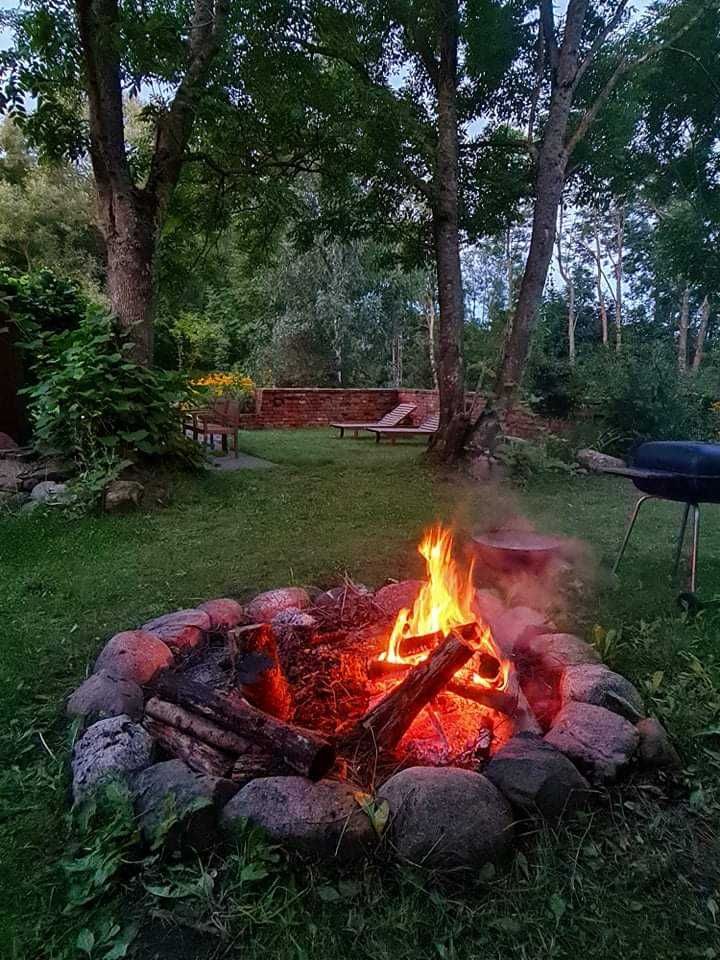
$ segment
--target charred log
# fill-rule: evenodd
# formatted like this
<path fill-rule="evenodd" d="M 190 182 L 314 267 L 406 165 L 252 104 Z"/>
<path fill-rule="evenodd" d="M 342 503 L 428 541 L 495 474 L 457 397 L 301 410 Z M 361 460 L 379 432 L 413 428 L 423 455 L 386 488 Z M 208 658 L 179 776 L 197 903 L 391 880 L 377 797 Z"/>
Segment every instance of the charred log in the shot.
<path fill-rule="evenodd" d="M 143 719 L 143 726 L 158 744 L 168 753 L 182 760 L 192 769 L 199 773 L 221 778 L 230 777 L 234 763 L 234 757 L 214 747 L 183 732 L 179 728 L 147 716 Z"/>
<path fill-rule="evenodd" d="M 404 679 L 340 738 L 341 749 L 345 752 L 355 749 L 374 748 L 379 751 L 388 751 L 396 747 L 405 732 L 422 709 L 444 689 L 457 671 L 467 663 L 474 653 L 473 646 L 453 630 L 441 645 L 435 649 L 425 661 L 410 669 Z"/>
<path fill-rule="evenodd" d="M 271 626 L 262 623 L 254 630 L 245 631 L 239 636 L 240 658 L 237 668 L 237 678 L 240 691 L 247 701 L 259 709 L 283 720 L 288 720 L 292 715 L 294 707 L 292 694 L 290 686 L 279 661 L 276 641 Z"/>
<path fill-rule="evenodd" d="M 156 691 L 160 697 L 209 719 L 215 724 L 266 750 L 274 757 L 282 761 L 297 772 L 312 779 L 319 779 L 331 769 L 335 760 L 335 752 L 331 743 L 314 732 L 288 723 L 261 711 L 237 695 L 224 696 L 199 683 L 179 680 L 168 675 L 160 680 Z"/>

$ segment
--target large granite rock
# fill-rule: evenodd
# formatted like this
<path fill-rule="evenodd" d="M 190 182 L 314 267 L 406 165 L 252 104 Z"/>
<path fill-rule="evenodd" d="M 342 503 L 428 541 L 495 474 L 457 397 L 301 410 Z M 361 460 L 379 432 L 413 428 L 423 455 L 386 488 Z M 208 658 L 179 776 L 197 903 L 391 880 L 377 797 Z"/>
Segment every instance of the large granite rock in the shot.
<path fill-rule="evenodd" d="M 423 584 L 423 580 L 406 580 L 384 586 L 377 591 L 374 596 L 375 604 L 389 617 L 396 617 L 402 608 L 411 608 Z"/>
<path fill-rule="evenodd" d="M 151 764 L 153 756 L 153 740 L 143 727 L 133 722 L 129 716 L 122 715 L 101 720 L 91 726 L 76 743 L 73 751 L 71 763 L 73 782 L 73 795 L 76 803 L 86 799 L 101 783 L 118 778 L 131 783 L 135 776 Z"/>
<path fill-rule="evenodd" d="M 614 782 L 629 763 L 639 743 L 639 734 L 632 724 L 619 715 L 599 706 L 577 702 L 569 702 L 558 714 L 552 727 L 545 737 L 546 741 L 569 758 L 585 775 L 592 784 L 606 784 Z"/>
<path fill-rule="evenodd" d="M 293 609 L 303 610 L 310 605 L 310 597 L 305 589 L 294 587 L 287 587 L 267 591 L 258 595 L 249 602 L 246 607 L 246 612 L 249 622 L 271 622 L 282 610 Z"/>
<path fill-rule="evenodd" d="M 644 711 L 642 699 L 634 686 L 622 676 L 610 670 L 602 664 L 579 664 L 565 669 L 560 682 L 560 694 L 564 705 L 570 702 L 588 703 L 603 707 L 624 717 L 634 723 L 642 717 Z"/>
<path fill-rule="evenodd" d="M 506 657 L 514 657 L 516 648 L 535 636 L 546 633 L 551 626 L 546 614 L 532 608 L 524 606 L 515 606 L 504 611 L 492 624 L 494 640 Z"/>
<path fill-rule="evenodd" d="M 585 448 L 577 451 L 576 460 L 580 465 L 593 472 L 603 472 L 609 469 L 621 468 L 626 465 L 622 459 L 605 454 L 590 448 Z"/>
<path fill-rule="evenodd" d="M 218 824 L 216 804 L 226 802 L 238 790 L 231 782 L 195 773 L 182 760 L 175 759 L 152 765 L 139 774 L 134 785 L 135 805 L 143 835 L 147 842 L 173 848 L 188 846 L 201 850 L 207 849 L 217 840 Z"/>
<path fill-rule="evenodd" d="M 562 673 L 567 666 L 597 663 L 601 660 L 598 652 L 590 645 L 576 636 L 565 633 L 542 633 L 540 634 L 527 634 L 516 644 L 515 653 L 517 658 L 537 661 L 542 669 L 550 673 Z"/>
<path fill-rule="evenodd" d="M 95 664 L 95 673 L 104 672 L 118 679 L 132 680 L 142 686 L 147 683 L 161 670 L 169 666 L 173 660 L 173 656 L 167 645 L 153 633 L 142 630 L 120 632 L 110 639 L 101 652 Z"/>
<path fill-rule="evenodd" d="M 103 503 L 106 512 L 123 512 L 137 507 L 141 504 L 145 490 L 143 484 L 138 481 L 117 479 L 108 483 L 104 490 Z"/>
<path fill-rule="evenodd" d="M 141 629 L 152 633 L 163 641 L 169 648 L 179 651 L 195 648 L 211 629 L 211 617 L 205 610 L 195 608 L 177 611 L 163 615 L 144 624 Z"/>
<path fill-rule="evenodd" d="M 198 609 L 207 613 L 210 618 L 210 629 L 214 632 L 225 632 L 237 626 L 245 620 L 244 608 L 235 600 L 228 598 L 217 598 L 198 605 Z"/>
<path fill-rule="evenodd" d="M 142 718 L 144 703 L 142 688 L 133 680 L 117 678 L 105 670 L 89 676 L 74 692 L 69 698 L 66 707 L 67 715 L 90 719 L 101 719 L 118 716 L 124 714 L 135 720 Z"/>
<path fill-rule="evenodd" d="M 388 801 L 390 809 L 390 840 L 395 851 L 403 859 L 432 869 L 449 870 L 478 867 L 485 863 L 499 861 L 511 846 L 513 817 L 509 804 L 498 790 L 486 777 L 474 772 L 457 768 L 412 767 L 395 774 L 378 790 L 378 799 Z"/>
<path fill-rule="evenodd" d="M 30 493 L 31 500 L 43 503 L 60 503 L 68 498 L 68 489 L 66 484 L 50 480 L 38 482 L 33 488 Z"/>
<path fill-rule="evenodd" d="M 679 754 L 671 742 L 663 726 L 654 718 L 644 718 L 638 722 L 636 728 L 640 738 L 638 749 L 638 758 L 641 764 L 650 769 L 657 769 L 665 767 L 679 769 L 682 765 Z"/>
<path fill-rule="evenodd" d="M 505 612 L 505 606 L 501 598 L 494 591 L 487 589 L 479 589 L 474 592 L 472 605 L 473 611 L 479 618 L 493 629 L 496 621 L 500 619 Z"/>
<path fill-rule="evenodd" d="M 485 776 L 498 788 L 514 807 L 531 817 L 539 816 L 550 821 L 557 821 L 565 815 L 570 815 L 587 801 L 589 789 L 589 784 L 569 759 L 536 734 L 521 733 L 509 741 L 491 760 L 484 771 Z"/>
<path fill-rule="evenodd" d="M 273 840 L 290 845 L 314 856 L 344 860 L 355 859 L 377 843 L 378 839 L 370 819 L 361 808 L 355 796 L 355 789 L 349 784 L 325 780 L 315 783 L 301 777 L 279 776 L 253 780 L 239 791 L 222 811 L 222 823 L 229 831 L 240 821 L 247 820 L 264 829 Z"/>

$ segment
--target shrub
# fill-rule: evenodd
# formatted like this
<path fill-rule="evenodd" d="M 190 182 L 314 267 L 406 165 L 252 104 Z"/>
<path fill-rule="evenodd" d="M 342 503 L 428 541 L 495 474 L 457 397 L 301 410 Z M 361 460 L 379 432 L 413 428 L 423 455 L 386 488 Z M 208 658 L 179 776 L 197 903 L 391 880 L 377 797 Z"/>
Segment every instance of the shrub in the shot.
<path fill-rule="evenodd" d="M 549 434 L 546 438 L 538 441 L 531 441 L 515 439 L 505 441 L 499 445 L 496 455 L 505 468 L 510 479 L 521 485 L 525 485 L 531 481 L 543 480 L 561 474 L 568 475 L 574 472 L 574 467 L 570 462 L 570 451 L 566 441 Z"/>
<path fill-rule="evenodd" d="M 718 417 L 713 409 L 714 393 L 709 377 L 678 373 L 675 355 L 666 345 L 650 343 L 634 348 L 629 344 L 619 356 L 606 350 L 597 351 L 582 364 L 581 374 L 586 384 L 586 400 L 600 429 L 615 439 L 605 447 L 614 452 L 624 452 L 632 443 L 647 439 L 665 440 L 678 439 L 714 439 L 718 429 Z"/>
<path fill-rule="evenodd" d="M 208 373 L 191 381 L 192 386 L 207 392 L 213 398 L 229 397 L 239 401 L 241 410 L 250 410 L 254 408 L 255 384 L 252 378 L 235 371 L 229 372 L 216 372 Z"/>
<path fill-rule="evenodd" d="M 175 455 L 190 461 L 197 461 L 198 449 L 183 437 L 181 426 L 182 406 L 197 399 L 181 374 L 142 367 L 131 358 L 131 344 L 126 336 L 118 332 L 110 318 L 90 308 L 87 315 L 75 329 L 49 334 L 40 334 L 24 345 L 33 355 L 32 367 L 39 381 L 26 390 L 30 415 L 33 422 L 36 446 L 68 455 L 84 467 L 106 462 L 146 455 Z"/>

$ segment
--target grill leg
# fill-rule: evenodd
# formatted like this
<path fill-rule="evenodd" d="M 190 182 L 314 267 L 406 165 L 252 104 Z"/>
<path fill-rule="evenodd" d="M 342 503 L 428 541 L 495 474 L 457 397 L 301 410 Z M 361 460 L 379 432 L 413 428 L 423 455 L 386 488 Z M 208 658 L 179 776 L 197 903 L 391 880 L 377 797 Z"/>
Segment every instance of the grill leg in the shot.
<path fill-rule="evenodd" d="M 642 495 L 636 503 L 617 557 L 612 569 L 613 574 L 617 573 L 617 570 L 624 553 L 637 518 L 640 508 L 645 501 L 652 499 L 651 495 Z"/>
<path fill-rule="evenodd" d="M 696 593 L 696 580 L 697 562 L 699 539 L 699 531 L 700 515 L 699 504 L 693 504 L 693 536 L 691 558 L 691 566 L 690 593 Z"/>
<path fill-rule="evenodd" d="M 684 543 L 689 513 L 691 505 L 689 502 L 684 505 L 683 514 L 675 556 L 673 570 L 673 580 L 677 579 L 678 572 Z"/>

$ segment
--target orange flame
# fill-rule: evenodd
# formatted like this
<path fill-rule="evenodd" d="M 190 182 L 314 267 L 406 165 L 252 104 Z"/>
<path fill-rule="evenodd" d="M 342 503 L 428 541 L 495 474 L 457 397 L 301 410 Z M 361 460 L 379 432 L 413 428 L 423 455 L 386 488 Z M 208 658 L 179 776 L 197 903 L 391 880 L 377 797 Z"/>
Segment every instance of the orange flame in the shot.
<path fill-rule="evenodd" d="M 380 659 L 393 663 L 419 663 L 428 656 L 428 652 L 402 657 L 398 649 L 402 637 L 423 636 L 439 632 L 445 637 L 453 628 L 472 622 L 478 623 L 481 628 L 476 644 L 478 653 L 487 653 L 497 658 L 501 665 L 499 677 L 489 680 L 473 671 L 471 679 L 473 683 L 504 689 L 507 683 L 509 664 L 502 659 L 493 641 L 489 627 L 481 621 L 474 608 L 473 564 L 469 565 L 466 571 L 461 571 L 453 555 L 453 538 L 451 532 L 438 525 L 427 532 L 418 546 L 418 551 L 425 559 L 427 576 L 411 608 L 404 608 L 399 612 L 390 636 L 387 650 L 380 655 Z"/>

